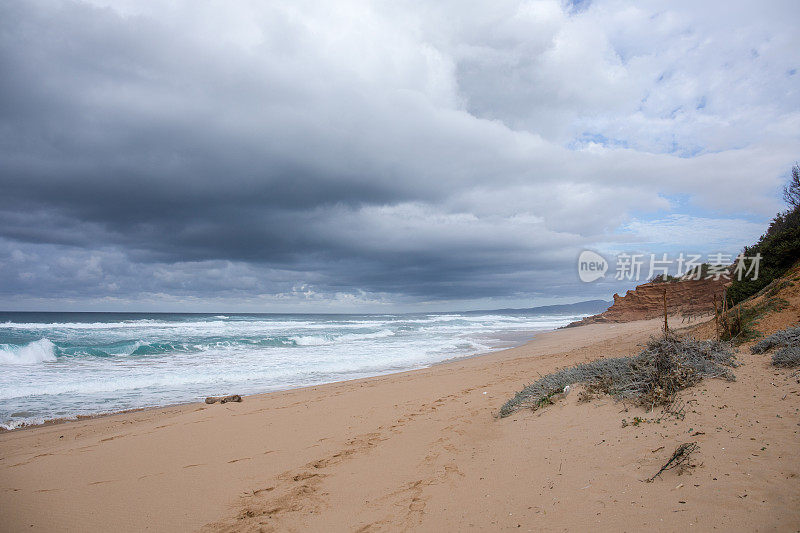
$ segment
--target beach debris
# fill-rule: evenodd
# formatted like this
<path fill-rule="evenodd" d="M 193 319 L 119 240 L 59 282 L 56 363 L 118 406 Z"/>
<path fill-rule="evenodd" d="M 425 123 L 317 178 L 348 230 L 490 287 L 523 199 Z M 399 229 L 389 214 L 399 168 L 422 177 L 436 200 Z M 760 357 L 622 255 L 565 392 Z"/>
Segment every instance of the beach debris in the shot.
<path fill-rule="evenodd" d="M 211 404 L 218 403 L 222 404 L 230 402 L 242 402 L 242 399 L 240 395 L 231 395 L 227 396 L 214 397 L 212 396 L 205 399 L 205 404 Z"/>
<path fill-rule="evenodd" d="M 571 389 L 569 385 L 566 385 L 562 390 L 551 395 L 547 398 L 547 402 L 551 403 L 551 404 L 563 399 L 568 395 Z"/>
<path fill-rule="evenodd" d="M 730 367 L 738 366 L 730 343 L 715 341 L 700 341 L 689 338 L 683 338 L 671 333 L 664 338 L 652 339 L 638 355 L 630 357 L 600 359 L 560 370 L 542 377 L 524 388 L 502 406 L 499 413 L 500 417 L 505 417 L 523 407 L 540 408 L 552 403 L 553 399 L 565 395 L 574 384 L 583 383 L 589 393 L 605 393 L 619 399 L 631 400 L 649 410 L 658 405 L 670 405 L 674 400 L 677 392 L 695 384 L 705 378 L 720 377 L 731 381 L 735 379 Z"/>
<path fill-rule="evenodd" d="M 692 456 L 699 448 L 696 442 L 682 443 L 677 447 L 670 458 L 659 470 L 659 471 L 650 478 L 645 481 L 652 482 L 665 471 L 677 468 L 682 469 L 695 466 L 692 462 Z"/>

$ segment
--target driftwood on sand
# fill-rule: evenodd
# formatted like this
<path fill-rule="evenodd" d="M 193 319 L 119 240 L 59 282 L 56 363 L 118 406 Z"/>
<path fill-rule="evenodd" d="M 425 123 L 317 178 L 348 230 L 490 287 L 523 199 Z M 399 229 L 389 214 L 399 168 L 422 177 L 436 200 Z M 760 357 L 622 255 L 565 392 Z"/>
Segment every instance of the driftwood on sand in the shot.
<path fill-rule="evenodd" d="M 241 395 L 231 395 L 227 396 L 214 397 L 212 396 L 205 399 L 205 404 L 212 404 L 218 402 L 222 404 L 229 402 L 241 402 L 242 400 Z"/>

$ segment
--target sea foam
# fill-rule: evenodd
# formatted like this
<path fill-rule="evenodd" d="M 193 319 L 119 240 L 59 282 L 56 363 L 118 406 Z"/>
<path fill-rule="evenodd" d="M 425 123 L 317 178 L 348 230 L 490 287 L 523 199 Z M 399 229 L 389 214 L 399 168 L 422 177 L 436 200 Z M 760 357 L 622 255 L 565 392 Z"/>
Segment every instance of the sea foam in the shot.
<path fill-rule="evenodd" d="M 20 346 L 9 344 L 0 344 L 0 365 L 29 365 L 56 361 L 55 346 L 50 340 L 45 338 Z"/>

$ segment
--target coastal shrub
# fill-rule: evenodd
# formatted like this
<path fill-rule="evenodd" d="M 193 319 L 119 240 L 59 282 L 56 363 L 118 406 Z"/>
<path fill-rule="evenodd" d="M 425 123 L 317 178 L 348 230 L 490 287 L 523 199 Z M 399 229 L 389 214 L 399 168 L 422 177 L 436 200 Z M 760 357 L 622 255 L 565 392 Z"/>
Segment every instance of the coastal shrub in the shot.
<path fill-rule="evenodd" d="M 720 340 L 733 342 L 737 345 L 755 339 L 761 335 L 756 326 L 762 317 L 769 312 L 782 310 L 788 306 L 788 302 L 781 298 L 771 296 L 756 303 L 743 303 L 724 314 L 720 315 L 719 321 L 720 335 Z"/>
<path fill-rule="evenodd" d="M 667 274 L 658 274 L 649 280 L 650 283 L 676 283 L 682 280 L 681 278 Z"/>
<path fill-rule="evenodd" d="M 728 296 L 734 303 L 738 303 L 758 293 L 787 272 L 796 262 L 800 254 L 800 207 L 796 206 L 786 212 L 778 214 L 772 221 L 767 231 L 754 245 L 744 248 L 743 253 L 746 257 L 753 257 L 758 253 L 762 257 L 759 268 L 758 279 L 733 279 L 732 283 L 727 292 Z"/>
<path fill-rule="evenodd" d="M 718 377 L 733 380 L 734 376 L 729 367 L 737 366 L 730 344 L 716 341 L 700 341 L 671 334 L 665 338 L 652 339 L 638 355 L 629 357 L 601 359 L 561 370 L 545 376 L 524 388 L 502 406 L 499 413 L 503 418 L 524 407 L 538 408 L 549 403 L 552 396 L 563 391 L 566 386 L 580 383 L 597 392 L 603 392 L 619 399 L 629 399 L 649 409 L 656 406 L 670 403 L 676 393 L 708 377 Z"/>
<path fill-rule="evenodd" d="M 751 353 L 756 354 L 764 353 L 776 347 L 800 347 L 800 326 L 795 326 L 775 333 L 755 344 L 751 349 Z"/>
<path fill-rule="evenodd" d="M 709 276 L 710 266 L 708 263 L 703 263 L 699 265 L 688 269 L 687 269 L 686 273 L 678 279 L 688 280 L 699 279 L 705 279 Z"/>
<path fill-rule="evenodd" d="M 789 368 L 800 366 L 800 346 L 793 345 L 795 346 L 785 346 L 774 353 L 772 357 L 772 364 L 773 366 Z"/>

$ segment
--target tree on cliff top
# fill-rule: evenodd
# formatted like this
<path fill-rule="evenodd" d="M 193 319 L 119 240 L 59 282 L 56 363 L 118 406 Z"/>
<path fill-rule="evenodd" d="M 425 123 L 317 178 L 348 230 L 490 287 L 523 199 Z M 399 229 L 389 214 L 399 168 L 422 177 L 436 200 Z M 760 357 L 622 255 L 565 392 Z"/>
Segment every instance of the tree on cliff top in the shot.
<path fill-rule="evenodd" d="M 797 209 L 800 205 L 800 167 L 797 163 L 792 167 L 791 176 L 788 183 L 784 187 L 783 193 L 785 202 L 792 208 Z"/>
<path fill-rule="evenodd" d="M 744 248 L 743 254 L 747 257 L 753 257 L 758 253 L 762 256 L 758 280 L 745 279 L 741 280 L 734 280 L 728 291 L 728 296 L 736 303 L 740 302 L 753 295 L 781 276 L 800 259 L 800 168 L 796 163 L 792 169 L 789 181 L 784 188 L 784 198 L 789 207 L 787 211 L 777 214 L 766 231 L 754 245 Z"/>

